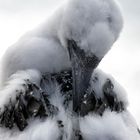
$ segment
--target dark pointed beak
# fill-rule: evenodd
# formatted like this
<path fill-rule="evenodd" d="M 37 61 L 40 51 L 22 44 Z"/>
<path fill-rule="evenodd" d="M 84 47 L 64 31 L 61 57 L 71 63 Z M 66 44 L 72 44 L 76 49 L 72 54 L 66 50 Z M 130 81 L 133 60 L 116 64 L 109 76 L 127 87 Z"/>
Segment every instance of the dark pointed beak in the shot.
<path fill-rule="evenodd" d="M 96 68 L 100 61 L 94 54 L 89 56 L 88 57 L 84 51 L 85 50 L 80 49 L 80 48 L 74 40 L 68 40 L 68 48 L 70 59 L 72 66 L 73 85 L 73 111 L 77 113 L 78 114 L 80 114 L 81 106 L 81 102 L 83 97 L 85 93 L 88 88 L 90 81 L 93 70 Z"/>

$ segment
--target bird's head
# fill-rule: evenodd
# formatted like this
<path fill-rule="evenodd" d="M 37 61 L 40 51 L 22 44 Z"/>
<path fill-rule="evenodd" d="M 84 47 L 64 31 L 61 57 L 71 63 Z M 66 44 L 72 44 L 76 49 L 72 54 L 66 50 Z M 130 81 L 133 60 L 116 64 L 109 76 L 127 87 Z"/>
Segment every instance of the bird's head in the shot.
<path fill-rule="evenodd" d="M 60 29 L 59 34 L 61 42 L 67 49 L 69 53 L 70 59 L 72 66 L 73 75 L 74 83 L 73 87 L 74 89 L 73 94 L 74 92 L 74 101 L 77 105 L 74 105 L 74 110 L 78 109 L 79 108 L 78 101 L 80 104 L 80 101 L 85 91 L 88 87 L 90 78 L 93 71 L 98 65 L 99 63 L 117 39 L 119 35 L 122 28 L 123 24 L 122 16 L 117 4 L 112 0 L 69 0 L 69 1 L 65 6 L 63 9 L 63 14 L 60 26 Z"/>

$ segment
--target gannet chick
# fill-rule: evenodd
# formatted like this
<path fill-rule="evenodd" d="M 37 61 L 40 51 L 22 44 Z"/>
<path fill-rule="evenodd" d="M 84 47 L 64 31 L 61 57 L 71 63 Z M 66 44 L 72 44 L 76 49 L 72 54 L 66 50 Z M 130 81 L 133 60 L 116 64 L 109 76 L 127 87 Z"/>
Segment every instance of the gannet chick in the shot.
<path fill-rule="evenodd" d="M 3 58 L 2 69 L 2 84 L 4 84 L 10 76 L 20 70 L 34 69 L 39 71 L 42 73 L 50 72 L 51 73 L 56 72 L 60 72 L 61 70 L 70 69 L 72 66 L 73 76 L 73 94 L 74 109 L 75 111 L 79 110 L 79 106 L 81 102 L 81 98 L 84 92 L 88 87 L 92 72 L 97 66 L 102 59 L 109 50 L 118 37 L 123 25 L 121 13 L 115 1 L 111 0 L 68 0 L 66 4 L 65 2 L 60 9 L 58 9 L 50 19 L 40 27 L 35 30 L 30 32 L 23 36 L 20 40 L 7 50 Z"/>

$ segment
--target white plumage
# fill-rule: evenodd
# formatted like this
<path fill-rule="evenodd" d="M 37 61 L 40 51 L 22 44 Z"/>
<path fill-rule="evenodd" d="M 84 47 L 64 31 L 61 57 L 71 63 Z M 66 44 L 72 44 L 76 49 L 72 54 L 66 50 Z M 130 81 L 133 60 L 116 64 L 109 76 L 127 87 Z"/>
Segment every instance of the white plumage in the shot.
<path fill-rule="evenodd" d="M 24 35 L 20 40 L 7 50 L 3 58 L 2 67 L 2 79 L 1 77 L 2 84 L 2 88 L 0 92 L 0 107 L 3 112 L 4 108 L 4 104 L 8 104 L 10 98 L 14 102 L 16 95 L 19 91 L 25 92 L 24 84 L 26 83 L 27 78 L 38 86 L 41 79 L 41 75 L 45 73 L 50 73 L 59 72 L 63 70 L 70 69 L 72 65 L 68 55 L 68 47 L 67 40 L 74 40 L 80 48 L 85 52 L 87 56 L 91 56 L 93 54 L 100 60 L 104 57 L 118 37 L 123 25 L 122 17 L 119 9 L 116 3 L 112 0 L 68 0 L 68 2 L 63 4 L 46 23 L 34 30 Z M 30 124 L 23 132 L 19 132 L 16 128 L 11 130 L 0 127 L 0 140 L 51 140 L 73 140 L 73 130 L 75 127 L 75 121 L 79 122 L 79 129 L 84 140 L 138 140 L 140 137 L 136 123 L 127 110 L 128 101 L 125 92 L 119 84 L 111 77 L 97 69 L 93 73 L 90 81 L 91 89 L 94 91 L 97 98 L 104 98 L 103 92 L 103 86 L 107 79 L 111 79 L 114 86 L 113 93 L 115 93 L 116 98 L 119 102 L 123 102 L 125 110 L 122 112 L 116 112 L 106 109 L 102 116 L 95 113 L 90 113 L 84 117 L 76 116 L 71 115 L 71 110 L 65 110 L 63 103 L 63 98 L 60 90 L 60 86 L 55 83 L 47 87 L 52 94 L 50 96 L 50 102 L 54 105 L 58 107 L 59 111 L 57 115 L 43 120 L 37 119 L 29 120 Z M 62 120 L 64 127 L 60 129 L 57 123 L 57 120 Z"/>
<path fill-rule="evenodd" d="M 56 11 L 52 17 L 45 23 L 40 27 L 24 35 L 18 42 L 8 49 L 4 56 L 3 60 L 2 69 L 2 83 L 5 82 L 10 75 L 18 71 L 18 70 L 35 69 L 39 70 L 41 72 L 57 72 L 70 67 L 70 63 L 68 57 L 66 47 L 67 49 L 67 39 L 71 39 L 75 40 L 80 47 L 86 51 L 89 56 L 91 52 L 101 59 L 106 54 L 113 44 L 118 37 L 122 27 L 122 17 L 119 9 L 115 2 L 111 0 L 70 0 Z"/>
<path fill-rule="evenodd" d="M 101 116 L 95 113 L 90 113 L 84 117 L 79 117 L 71 116 L 71 112 L 68 111 L 70 110 L 65 110 L 63 104 L 63 98 L 60 92 L 59 87 L 54 82 L 54 85 L 48 85 L 48 89 L 51 90 L 52 94 L 51 99 L 51 103 L 58 107 L 59 108 L 59 112 L 56 116 L 48 118 L 43 121 L 38 118 L 39 119 L 31 119 L 29 125 L 23 132 L 19 132 L 19 130 L 15 129 L 10 130 L 6 128 L 0 128 L 0 140 L 26 140 L 24 139 L 31 140 L 59 140 L 60 137 L 63 136 L 62 140 L 73 140 L 73 129 L 75 125 L 75 121 L 79 121 L 79 125 L 81 133 L 82 136 L 84 140 L 131 140 L 136 139 L 134 140 L 139 140 L 140 136 L 137 129 L 138 127 L 134 119 L 131 115 L 127 110 L 119 113 L 113 111 L 113 112 L 108 109 L 104 112 L 103 116 Z M 24 83 L 21 77 L 23 76 L 31 79 L 31 81 L 37 82 L 38 76 L 38 74 L 34 71 L 25 71 L 19 73 L 15 75 L 13 80 L 10 83 L 8 87 L 5 87 L 4 91 L 1 91 L 3 96 L 1 96 L 1 101 L 5 98 L 2 97 L 5 96 L 7 100 L 12 95 L 14 100 L 14 96 L 15 92 L 10 89 L 14 88 L 20 90 L 24 90 L 23 86 L 22 88 L 20 83 Z M 113 81 L 114 87 L 114 91 L 116 94 L 118 99 L 119 99 L 124 102 L 124 105 L 126 109 L 128 105 L 128 103 L 127 98 L 125 92 L 124 92 L 122 87 L 114 80 Z M 97 69 L 95 72 L 96 73 L 96 77 L 98 77 L 98 81 L 96 84 L 97 84 L 99 89 L 102 89 L 102 85 L 104 84 L 105 80 L 106 79 L 110 78 L 110 76 Z M 62 128 L 62 130 L 58 127 L 57 120 L 62 120 L 63 122 L 64 128 Z M 97 83 L 103 81 L 103 80 L 104 78 L 104 82 L 101 83 L 103 84 L 99 84 Z M 119 90 L 121 91 L 121 95 L 118 91 L 118 87 L 120 87 Z M 100 96 L 97 94 L 101 91 L 99 90 L 95 96 Z M 33 72 L 35 77 L 31 77 Z M 9 95 L 4 95 L 5 93 L 9 93 Z M 94 80 L 94 73 L 93 76 L 92 80 Z M 93 87 L 94 89 L 94 83 L 93 85 L 92 89 Z M 2 101 L 1 104 L 3 107 L 2 103 Z"/>

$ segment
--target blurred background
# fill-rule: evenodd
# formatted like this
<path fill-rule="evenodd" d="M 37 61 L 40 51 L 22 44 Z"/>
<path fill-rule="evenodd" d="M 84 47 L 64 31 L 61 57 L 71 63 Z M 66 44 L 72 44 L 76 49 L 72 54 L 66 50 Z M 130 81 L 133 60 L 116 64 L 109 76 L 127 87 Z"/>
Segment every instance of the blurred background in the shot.
<path fill-rule="evenodd" d="M 118 41 L 114 45 L 114 46 L 111 50 L 105 57 L 102 61 L 99 67 L 104 71 L 110 74 L 124 87 L 128 94 L 129 102 L 130 102 L 129 109 L 133 115 L 136 119 L 140 127 L 140 0 L 118 0 L 120 4 L 124 18 L 124 28 Z M 34 28 L 39 24 L 45 21 L 49 15 L 53 12 L 56 7 L 61 4 L 64 0 L 0 0 L 0 59 L 7 48 L 18 40 L 25 32 Z"/>

